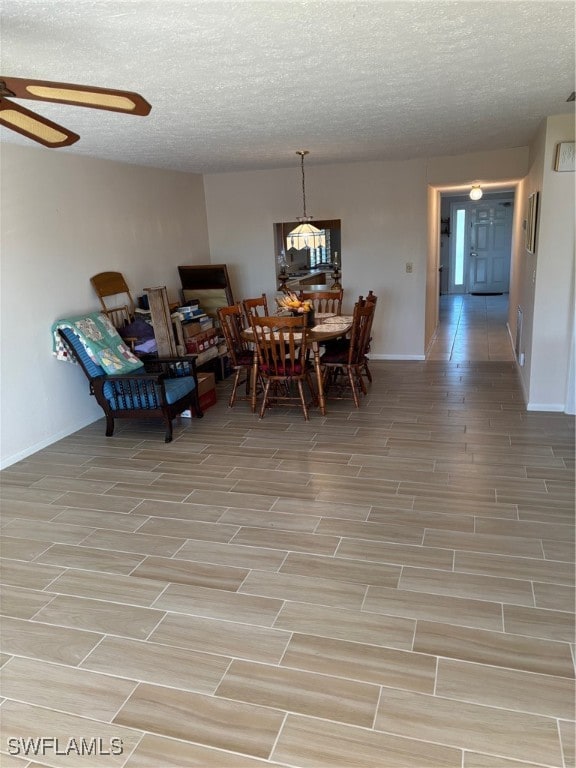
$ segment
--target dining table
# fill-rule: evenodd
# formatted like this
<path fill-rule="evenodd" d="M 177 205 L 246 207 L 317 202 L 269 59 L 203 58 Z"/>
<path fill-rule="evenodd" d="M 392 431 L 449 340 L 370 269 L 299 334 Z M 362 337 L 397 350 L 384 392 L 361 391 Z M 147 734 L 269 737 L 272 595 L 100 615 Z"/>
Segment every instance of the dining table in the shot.
<path fill-rule="evenodd" d="M 312 354 L 317 386 L 317 396 L 320 413 L 324 416 L 326 412 L 326 400 L 324 392 L 320 358 L 320 349 L 325 342 L 345 336 L 352 329 L 353 315 L 338 315 L 334 313 L 315 313 L 314 325 L 307 328 L 306 343 Z M 254 357 L 251 388 L 251 403 L 252 411 L 256 412 L 257 401 L 258 356 L 255 344 L 254 347 Z M 253 343 L 254 337 L 253 328 L 247 328 L 242 331 L 243 339 Z"/>

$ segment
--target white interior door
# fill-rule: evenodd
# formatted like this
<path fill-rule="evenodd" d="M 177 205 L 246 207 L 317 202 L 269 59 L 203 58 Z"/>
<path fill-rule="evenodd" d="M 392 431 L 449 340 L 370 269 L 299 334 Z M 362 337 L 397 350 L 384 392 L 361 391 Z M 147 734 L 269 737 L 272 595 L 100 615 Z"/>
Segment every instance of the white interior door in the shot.
<path fill-rule="evenodd" d="M 468 267 L 468 293 L 505 293 L 509 291 L 513 201 L 495 200 L 477 203 L 470 210 L 470 247 Z"/>

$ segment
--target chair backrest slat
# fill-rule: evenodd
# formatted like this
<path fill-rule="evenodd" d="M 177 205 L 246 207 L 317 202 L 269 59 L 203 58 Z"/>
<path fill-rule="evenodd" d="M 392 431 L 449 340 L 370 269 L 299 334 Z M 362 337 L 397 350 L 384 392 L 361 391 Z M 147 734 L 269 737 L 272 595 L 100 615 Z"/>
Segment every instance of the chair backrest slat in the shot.
<path fill-rule="evenodd" d="M 303 315 L 299 317 L 280 317 L 276 316 L 252 317 L 251 322 L 258 355 L 259 367 L 264 375 L 284 378 L 290 373 L 303 372 L 305 364 L 307 335 L 306 319 Z"/>
<path fill-rule="evenodd" d="M 90 278 L 91 283 L 99 299 L 103 309 L 109 316 L 111 321 L 116 327 L 120 327 L 133 319 L 135 310 L 135 304 L 127 284 L 122 273 L 109 271 L 96 274 Z M 112 296 L 125 295 L 125 306 L 117 307 L 106 303 L 105 299 Z"/>
<path fill-rule="evenodd" d="M 269 316 L 268 306 L 266 294 L 263 293 L 260 297 L 242 299 L 242 305 L 246 320 L 247 327 L 250 325 L 250 318 L 254 316 Z"/>
<path fill-rule="evenodd" d="M 343 293 L 343 288 L 338 291 L 310 291 L 308 292 L 304 290 L 300 292 L 299 297 L 302 300 L 310 299 L 313 303 L 314 311 L 320 313 L 334 313 L 340 316 L 342 307 Z"/>
<path fill-rule="evenodd" d="M 233 366 L 237 366 L 240 355 L 245 354 L 249 352 L 248 344 L 242 337 L 243 312 L 241 303 L 238 303 L 230 306 L 222 307 L 217 310 L 221 328 L 225 339 L 231 361 Z"/>
<path fill-rule="evenodd" d="M 350 342 L 348 356 L 348 365 L 360 364 L 363 360 L 369 348 L 372 324 L 375 308 L 375 302 L 366 302 L 362 303 L 359 301 L 354 305 L 353 321 L 350 333 Z"/>

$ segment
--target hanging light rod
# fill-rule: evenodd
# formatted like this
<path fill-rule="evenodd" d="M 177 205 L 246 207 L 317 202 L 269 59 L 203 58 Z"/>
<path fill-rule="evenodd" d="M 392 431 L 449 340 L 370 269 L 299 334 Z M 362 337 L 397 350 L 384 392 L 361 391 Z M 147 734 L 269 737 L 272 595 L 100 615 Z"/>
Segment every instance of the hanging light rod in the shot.
<path fill-rule="evenodd" d="M 303 206 L 303 217 L 297 217 L 297 220 L 302 223 L 311 221 L 313 217 L 307 215 L 306 204 L 305 178 L 304 163 L 304 157 L 309 154 L 310 154 L 308 150 L 297 150 L 295 153 L 301 157 L 301 166 L 302 184 Z"/>
<path fill-rule="evenodd" d="M 291 246 L 299 250 L 303 248 L 316 248 L 325 246 L 325 237 L 324 232 L 311 224 L 313 217 L 307 214 L 306 199 L 304 161 L 305 156 L 311 153 L 307 150 L 297 150 L 296 154 L 300 156 L 301 160 L 302 189 L 303 205 L 303 215 L 295 218 L 301 223 L 293 230 L 289 234 Z"/>

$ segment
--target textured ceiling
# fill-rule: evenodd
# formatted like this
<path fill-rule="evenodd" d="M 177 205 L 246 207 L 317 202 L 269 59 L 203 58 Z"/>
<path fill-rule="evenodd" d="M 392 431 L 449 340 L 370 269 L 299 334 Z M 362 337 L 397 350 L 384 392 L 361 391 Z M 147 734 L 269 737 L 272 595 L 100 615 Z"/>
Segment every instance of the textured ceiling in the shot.
<path fill-rule="evenodd" d="M 98 0 L 1 0 L 1 63 L 3 75 L 68 82 L 137 91 L 153 105 L 150 115 L 144 118 L 70 106 L 24 101 L 19 102 L 80 134 L 80 142 L 69 148 L 43 151 L 71 153 L 198 173 L 283 167 L 299 163 L 293 152 L 302 147 L 311 151 L 307 164 L 412 158 L 527 145 L 543 117 L 572 110 L 566 99 L 574 87 L 574 2 L 497 0 L 439 2 L 435 0 L 351 2 L 344 0 L 280 1 Z M 40 146 L 2 128 L 1 141 Z"/>

